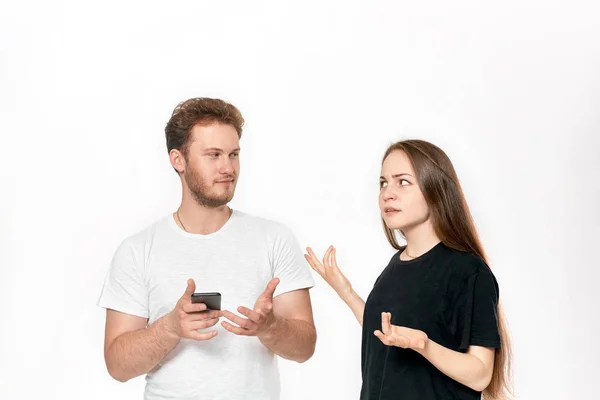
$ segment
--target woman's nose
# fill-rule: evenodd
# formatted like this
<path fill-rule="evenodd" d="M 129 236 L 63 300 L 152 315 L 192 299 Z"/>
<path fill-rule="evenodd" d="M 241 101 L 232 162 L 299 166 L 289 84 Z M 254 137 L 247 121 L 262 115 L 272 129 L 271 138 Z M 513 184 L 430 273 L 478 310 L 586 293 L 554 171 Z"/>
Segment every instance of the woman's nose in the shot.
<path fill-rule="evenodd" d="M 383 188 L 383 193 L 382 193 L 384 202 L 386 200 L 394 200 L 396 199 L 396 195 L 394 191 L 389 188 L 389 186 L 387 186 Z"/>

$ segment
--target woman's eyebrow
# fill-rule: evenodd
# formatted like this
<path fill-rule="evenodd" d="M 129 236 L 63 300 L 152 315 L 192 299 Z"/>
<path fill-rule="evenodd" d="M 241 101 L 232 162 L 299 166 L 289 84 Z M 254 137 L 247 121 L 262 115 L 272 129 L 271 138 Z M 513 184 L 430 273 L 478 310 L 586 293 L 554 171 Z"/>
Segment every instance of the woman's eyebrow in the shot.
<path fill-rule="evenodd" d="M 403 176 L 408 176 L 413 177 L 413 176 L 407 173 L 398 173 L 400 174 L 396 174 L 392 175 L 392 178 L 397 178 Z M 380 176 L 380 180 L 384 180 L 386 179 L 382 176 Z"/>

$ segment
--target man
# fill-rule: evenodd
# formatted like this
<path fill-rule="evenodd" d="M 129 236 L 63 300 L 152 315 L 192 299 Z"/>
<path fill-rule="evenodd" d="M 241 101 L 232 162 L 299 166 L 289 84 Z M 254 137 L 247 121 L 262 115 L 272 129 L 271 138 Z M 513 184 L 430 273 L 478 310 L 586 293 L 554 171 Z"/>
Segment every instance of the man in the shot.
<path fill-rule="evenodd" d="M 281 224 L 245 214 L 227 206 L 233 197 L 240 169 L 239 158 L 243 119 L 237 108 L 219 99 L 195 98 L 178 104 L 165 129 L 170 161 L 182 181 L 182 202 L 177 211 L 123 241 L 114 255 L 98 304 L 106 309 L 105 359 L 109 375 L 122 382 L 146 373 L 145 399 L 235 399 L 270 400 L 279 398 L 279 377 L 275 355 L 299 362 L 307 361 L 314 352 L 316 336 L 308 290 L 314 282 L 293 234 Z M 193 304 L 190 299 L 193 292 L 221 292 L 223 310 L 206 310 L 206 304 Z"/>

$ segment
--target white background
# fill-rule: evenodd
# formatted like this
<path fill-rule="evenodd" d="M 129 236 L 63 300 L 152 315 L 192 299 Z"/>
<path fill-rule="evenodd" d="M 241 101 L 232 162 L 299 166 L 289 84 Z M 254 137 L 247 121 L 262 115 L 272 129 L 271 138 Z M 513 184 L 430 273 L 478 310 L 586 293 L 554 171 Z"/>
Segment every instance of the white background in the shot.
<path fill-rule="evenodd" d="M 283 222 L 292 228 L 302 246 L 311 245 L 321 254 L 331 242 L 338 247 L 338 261 L 363 298 L 393 253 L 382 232 L 377 203 L 380 156 L 391 142 L 410 137 L 428 139 L 443 148 L 453 160 L 500 286 L 514 342 L 515 380 L 519 399 L 589 399 L 597 397 L 599 317 L 598 308 L 598 245 L 600 161 L 600 7 L 593 1 L 515 0 L 494 2 L 458 1 L 304 1 L 295 3 L 254 1 L 167 1 L 159 2 L 3 1 L 0 10 L 0 399 L 127 399 L 143 397 L 143 377 L 121 384 L 109 378 L 102 359 L 104 311 L 95 306 L 111 256 L 121 240 L 176 209 L 180 198 L 180 183 L 168 162 L 163 129 L 176 103 L 193 96 L 222 97 L 238 106 L 248 122 L 242 140 L 242 176 L 232 207 Z M 360 329 L 349 310 L 321 280 L 311 294 L 319 337 L 315 356 L 303 365 L 281 361 L 282 400 L 317 399 L 357 399 L 360 388 Z"/>

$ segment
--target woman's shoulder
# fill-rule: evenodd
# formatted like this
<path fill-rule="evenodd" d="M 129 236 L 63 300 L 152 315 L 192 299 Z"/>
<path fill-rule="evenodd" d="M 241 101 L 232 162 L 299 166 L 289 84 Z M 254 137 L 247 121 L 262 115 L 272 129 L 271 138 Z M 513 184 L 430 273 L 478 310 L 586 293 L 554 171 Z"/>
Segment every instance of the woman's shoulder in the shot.
<path fill-rule="evenodd" d="M 455 249 L 445 245 L 444 258 L 444 263 L 447 267 L 451 268 L 454 273 L 464 278 L 467 278 L 475 274 L 483 273 L 485 274 L 492 273 L 486 261 L 480 256 L 474 253 Z"/>
<path fill-rule="evenodd" d="M 458 295 L 470 290 L 475 290 L 476 287 L 487 288 L 483 290 L 493 290 L 497 294 L 499 291 L 498 283 L 495 276 L 485 260 L 479 255 L 472 253 L 448 248 L 446 260 L 444 267 L 446 273 L 449 295 Z"/>

